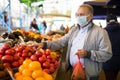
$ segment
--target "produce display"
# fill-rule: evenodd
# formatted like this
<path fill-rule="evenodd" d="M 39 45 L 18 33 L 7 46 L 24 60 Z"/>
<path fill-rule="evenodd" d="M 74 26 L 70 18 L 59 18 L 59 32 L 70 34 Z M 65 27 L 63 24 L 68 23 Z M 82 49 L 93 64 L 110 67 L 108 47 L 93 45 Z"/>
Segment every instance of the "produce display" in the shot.
<path fill-rule="evenodd" d="M 26 44 L 29 43 L 31 40 L 33 44 L 34 43 L 39 43 L 43 40 L 55 40 L 61 37 L 61 35 L 57 34 L 50 36 L 41 35 L 41 34 L 33 32 L 22 30 L 15 30 L 10 33 L 5 32 L 5 33 L 2 34 L 2 36 L 6 41 L 6 39 L 12 42 L 10 43 L 3 43 L 1 47 L 0 48 L 0 61 L 1 61 L 3 66 L 5 67 L 9 67 L 13 70 L 17 70 L 18 72 L 14 74 L 14 76 L 15 80 L 21 80 L 21 77 L 23 77 L 23 74 L 25 78 L 22 80 L 53 80 L 53 76 L 56 72 L 59 66 L 60 60 L 60 52 L 58 51 L 53 51 L 49 49 L 38 49 L 37 47 L 33 47 L 33 46 Z M 24 65 L 24 69 L 30 69 L 30 71 L 28 70 L 20 70 L 21 68 L 27 61 L 31 63 L 31 66 L 27 64 L 26 68 Z M 4 68 L 0 66 L 0 70 L 3 72 L 0 71 L 0 73 L 3 73 L 4 69 Z M 37 72 L 38 73 L 42 74 L 42 76 L 38 75 L 36 75 L 40 77 L 35 77 Z M 18 77 L 15 76 L 19 74 L 19 77 L 17 76 Z M 5 76 L 1 76 L 2 79 Z M 45 77 L 47 76 L 48 78 Z M 33 61 L 33 65 L 32 63 Z M 37 71 L 36 69 L 37 67 Z M 29 75 L 26 75 L 27 74 Z"/>

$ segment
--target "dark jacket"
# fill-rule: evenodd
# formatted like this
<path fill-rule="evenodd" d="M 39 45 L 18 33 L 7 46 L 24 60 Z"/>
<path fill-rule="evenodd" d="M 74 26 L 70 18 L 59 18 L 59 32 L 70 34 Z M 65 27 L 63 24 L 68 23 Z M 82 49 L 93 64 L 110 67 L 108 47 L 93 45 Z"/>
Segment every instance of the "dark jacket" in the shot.
<path fill-rule="evenodd" d="M 106 28 L 105 28 L 107 31 L 109 35 L 112 47 L 112 51 L 113 55 L 111 59 L 104 63 L 103 64 L 103 69 L 111 70 L 109 69 L 115 70 L 120 69 L 120 24 L 119 23 L 115 23 L 113 22 L 109 24 L 108 24 Z"/>

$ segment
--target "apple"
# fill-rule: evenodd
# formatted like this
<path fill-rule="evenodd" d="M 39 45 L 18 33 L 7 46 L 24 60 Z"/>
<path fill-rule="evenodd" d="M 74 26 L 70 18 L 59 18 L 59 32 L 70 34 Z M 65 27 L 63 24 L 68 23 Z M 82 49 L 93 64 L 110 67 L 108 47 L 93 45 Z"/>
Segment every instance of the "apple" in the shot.
<path fill-rule="evenodd" d="M 5 55 L 0 59 L 4 62 L 13 62 L 13 56 L 9 55 Z"/>
<path fill-rule="evenodd" d="M 12 67 L 15 68 L 19 67 L 19 65 L 20 65 L 18 61 L 14 61 L 12 64 Z"/>
<path fill-rule="evenodd" d="M 36 55 L 33 55 L 29 58 L 33 61 L 38 61 L 38 59 Z"/>

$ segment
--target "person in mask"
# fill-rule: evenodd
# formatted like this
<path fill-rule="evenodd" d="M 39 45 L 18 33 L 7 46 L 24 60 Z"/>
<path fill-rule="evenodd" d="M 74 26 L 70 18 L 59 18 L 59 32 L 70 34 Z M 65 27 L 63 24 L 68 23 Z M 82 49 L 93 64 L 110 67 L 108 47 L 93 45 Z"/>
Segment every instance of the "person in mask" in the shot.
<path fill-rule="evenodd" d="M 47 41 L 37 44 L 33 43 L 35 44 L 30 43 L 31 45 L 36 46 L 37 46 L 44 49 L 49 48 L 52 50 L 57 50 L 62 48 L 66 46 L 67 46 L 67 53 L 62 53 L 65 54 L 66 54 L 66 58 L 65 67 L 63 64 L 62 68 L 65 72 L 59 75 L 61 76 L 62 77 L 57 78 L 56 76 L 56 80 L 72 80 L 71 77 L 72 72 L 75 65 L 78 60 L 77 56 L 79 55 L 80 57 L 80 59 L 79 59 L 82 64 L 82 66 L 84 69 L 86 75 L 86 79 L 83 80 L 98 80 L 99 74 L 102 68 L 102 62 L 105 62 L 111 58 L 112 54 L 111 48 L 111 44 L 107 33 L 105 30 L 100 27 L 96 25 L 92 22 L 93 14 L 93 7 L 91 5 L 85 4 L 83 4 L 79 6 L 76 13 L 77 25 L 73 27 L 73 28 L 69 30 L 69 32 L 62 37 L 54 41 Z M 63 76 L 60 75 L 64 74 L 64 76 Z M 57 76 L 59 74 L 58 72 Z M 80 78 L 79 80 L 81 80 Z"/>

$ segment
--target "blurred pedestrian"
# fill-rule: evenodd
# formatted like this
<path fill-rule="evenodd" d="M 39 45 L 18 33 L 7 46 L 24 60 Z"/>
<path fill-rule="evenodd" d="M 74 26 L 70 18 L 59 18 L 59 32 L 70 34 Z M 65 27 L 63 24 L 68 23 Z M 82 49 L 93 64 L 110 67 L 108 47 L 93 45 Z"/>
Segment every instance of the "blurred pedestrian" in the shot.
<path fill-rule="evenodd" d="M 30 25 L 30 30 L 33 31 L 38 31 L 39 30 L 36 19 L 34 18 Z"/>
<path fill-rule="evenodd" d="M 106 18 L 107 22 L 107 26 L 105 28 L 107 32 L 108 32 L 112 47 L 112 51 L 113 55 L 111 59 L 104 63 L 103 64 L 103 69 L 105 74 L 106 80 L 117 80 L 117 76 L 120 70 L 120 24 L 118 23 L 116 15 L 112 14 L 109 14 L 109 16 L 108 14 Z"/>

